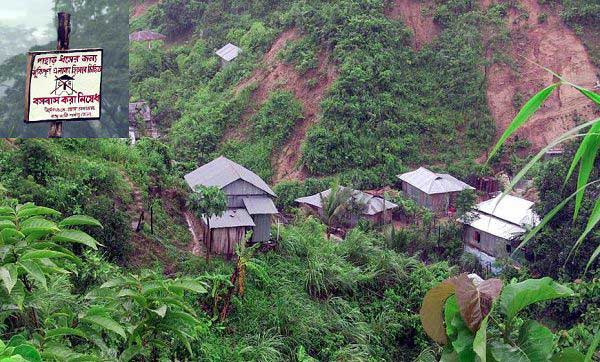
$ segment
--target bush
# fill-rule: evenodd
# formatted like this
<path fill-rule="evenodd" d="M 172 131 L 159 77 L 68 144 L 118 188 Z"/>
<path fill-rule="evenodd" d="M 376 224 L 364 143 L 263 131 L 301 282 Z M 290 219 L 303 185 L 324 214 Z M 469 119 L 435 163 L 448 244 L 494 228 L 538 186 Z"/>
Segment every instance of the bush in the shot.
<path fill-rule="evenodd" d="M 102 229 L 96 228 L 89 230 L 90 234 L 105 246 L 102 250 L 107 260 L 118 264 L 124 267 L 131 251 L 131 247 L 130 240 L 132 236 L 131 227 L 131 221 L 128 215 L 116 207 L 115 202 L 106 196 L 102 196 L 87 204 L 85 209 L 85 213 L 99 220 L 103 227 Z"/>

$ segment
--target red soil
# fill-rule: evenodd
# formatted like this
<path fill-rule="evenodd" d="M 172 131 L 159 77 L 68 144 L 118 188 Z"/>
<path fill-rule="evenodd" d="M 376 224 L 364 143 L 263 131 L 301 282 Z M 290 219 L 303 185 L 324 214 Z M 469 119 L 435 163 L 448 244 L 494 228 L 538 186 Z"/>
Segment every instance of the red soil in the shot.
<path fill-rule="evenodd" d="M 441 30 L 438 25 L 434 23 L 432 16 L 424 15 L 423 11 L 432 7 L 434 2 L 430 0 L 421 1 L 417 0 L 395 0 L 393 6 L 390 8 L 386 9 L 386 16 L 392 19 L 400 19 L 413 31 L 413 45 L 416 50 L 418 50 L 424 45 L 431 43 L 439 34 Z"/>
<path fill-rule="evenodd" d="M 147 0 L 142 2 L 135 5 L 134 6 L 133 11 L 131 16 L 132 18 L 136 18 L 141 16 L 146 13 L 147 10 L 152 6 L 158 3 L 161 0 Z"/>
<path fill-rule="evenodd" d="M 508 24 L 511 34 L 509 53 L 516 64 L 518 71 L 514 71 L 506 64 L 495 63 L 486 69 L 487 81 L 487 96 L 490 109 L 498 128 L 499 137 L 519 110 L 512 105 L 515 94 L 522 95 L 523 102 L 538 91 L 554 82 L 552 75 L 527 60 L 530 60 L 552 70 L 575 84 L 592 89 L 597 79 L 598 69 L 593 65 L 583 44 L 576 34 L 561 21 L 557 9 L 539 5 L 536 0 L 530 0 L 520 2 L 528 14 L 528 18 L 515 8 L 509 9 Z M 573 88 L 563 85 L 559 91 L 552 95 L 543 106 L 519 132 L 519 136 L 528 139 L 532 144 L 534 150 L 538 150 L 575 124 L 576 113 L 585 120 L 591 120 L 598 108 Z M 538 17 L 543 13 L 547 14 L 547 20 L 539 24 Z M 490 1 L 486 0 L 483 6 L 488 6 Z"/>
<path fill-rule="evenodd" d="M 300 164 L 301 146 L 310 127 L 318 122 L 320 111 L 320 103 L 337 77 L 337 69 L 331 61 L 328 52 L 322 50 L 318 55 L 319 62 L 316 69 L 310 70 L 303 75 L 298 72 L 293 64 L 287 64 L 278 59 L 277 55 L 289 42 L 299 39 L 301 36 L 297 29 L 290 29 L 281 34 L 264 57 L 262 66 L 255 70 L 250 77 L 242 81 L 236 88 L 236 93 L 249 86 L 255 85 L 257 87 L 253 92 L 251 98 L 251 106 L 245 113 L 242 118 L 241 124 L 227 132 L 223 139 L 243 139 L 250 126 L 248 121 L 256 111 L 268 98 L 270 93 L 276 90 L 286 90 L 292 92 L 302 105 L 304 118 L 296 124 L 290 137 L 280 151 L 273 153 L 272 162 L 274 172 L 273 183 L 286 179 L 303 179 L 306 175 Z M 314 83 L 316 78 L 316 83 L 311 86 L 311 79 Z"/>

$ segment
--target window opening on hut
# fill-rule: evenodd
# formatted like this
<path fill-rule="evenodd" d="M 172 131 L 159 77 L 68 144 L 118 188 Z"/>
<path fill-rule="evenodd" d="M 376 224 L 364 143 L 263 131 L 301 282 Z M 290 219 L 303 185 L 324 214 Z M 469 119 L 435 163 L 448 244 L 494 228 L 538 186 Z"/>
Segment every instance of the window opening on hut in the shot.
<path fill-rule="evenodd" d="M 481 236 L 479 232 L 478 231 L 474 231 L 474 240 L 479 244 L 481 241 Z"/>

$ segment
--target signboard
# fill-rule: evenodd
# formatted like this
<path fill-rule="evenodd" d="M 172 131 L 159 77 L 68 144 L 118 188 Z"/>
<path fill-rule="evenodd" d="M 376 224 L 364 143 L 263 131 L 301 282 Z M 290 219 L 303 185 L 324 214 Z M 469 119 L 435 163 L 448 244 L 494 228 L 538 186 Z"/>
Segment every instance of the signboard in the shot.
<path fill-rule="evenodd" d="M 61 121 L 99 120 L 101 112 L 102 49 L 81 49 L 77 50 L 28 52 L 26 88 L 25 97 L 25 122 L 29 123 L 38 122 Z"/>

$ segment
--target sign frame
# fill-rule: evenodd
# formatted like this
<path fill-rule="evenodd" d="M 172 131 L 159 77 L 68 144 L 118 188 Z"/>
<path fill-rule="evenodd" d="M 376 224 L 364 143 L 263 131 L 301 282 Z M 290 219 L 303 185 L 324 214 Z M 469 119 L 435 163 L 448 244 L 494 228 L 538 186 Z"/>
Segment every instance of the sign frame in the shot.
<path fill-rule="evenodd" d="M 101 120 L 102 112 L 102 95 L 103 83 L 102 79 L 104 70 L 104 53 L 103 48 L 83 48 L 79 49 L 59 50 L 33 51 L 27 53 L 27 65 L 25 91 L 25 103 L 24 122 L 27 124 L 32 124 L 54 122 L 75 122 Z M 60 54 L 81 52 L 83 51 L 99 51 L 101 55 L 100 66 L 103 68 L 100 74 L 99 113 L 98 117 L 88 117 L 72 119 L 53 119 L 30 121 L 29 116 L 31 97 L 30 87 L 31 85 L 31 75 L 34 62 L 37 56 L 47 54 Z"/>

